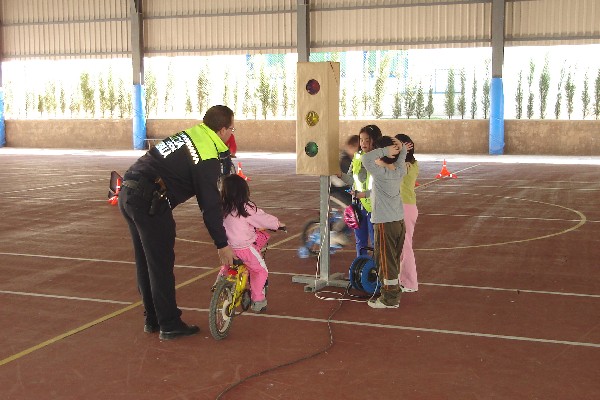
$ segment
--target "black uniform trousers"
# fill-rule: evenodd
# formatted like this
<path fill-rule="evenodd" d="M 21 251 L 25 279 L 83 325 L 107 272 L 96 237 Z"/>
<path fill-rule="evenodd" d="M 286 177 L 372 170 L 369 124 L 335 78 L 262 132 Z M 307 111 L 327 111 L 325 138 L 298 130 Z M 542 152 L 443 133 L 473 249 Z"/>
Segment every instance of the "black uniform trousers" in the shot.
<path fill-rule="evenodd" d="M 145 309 L 146 323 L 158 323 L 162 331 L 169 331 L 181 327 L 181 310 L 177 307 L 174 270 L 175 256 L 174 250 L 176 231 L 176 227 L 171 208 L 163 207 L 160 212 L 149 216 L 150 200 L 143 197 L 141 192 L 124 186 L 119 193 L 119 207 L 128 224 L 133 243 L 136 264 L 138 289 L 141 295 Z"/>

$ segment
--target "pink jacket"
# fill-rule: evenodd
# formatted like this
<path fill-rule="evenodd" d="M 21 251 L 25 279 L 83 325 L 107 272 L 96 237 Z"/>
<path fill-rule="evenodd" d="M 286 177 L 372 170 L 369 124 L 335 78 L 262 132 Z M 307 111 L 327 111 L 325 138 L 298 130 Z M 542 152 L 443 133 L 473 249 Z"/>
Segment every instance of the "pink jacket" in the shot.
<path fill-rule="evenodd" d="M 249 217 L 240 217 L 236 215 L 229 214 L 224 218 L 223 225 L 226 231 L 228 241 L 231 248 L 236 249 L 249 248 L 256 240 L 256 233 L 255 229 L 269 229 L 276 230 L 279 226 L 279 221 L 276 217 L 265 212 L 259 208 L 256 210 L 246 204 L 246 209 L 249 214 Z"/>

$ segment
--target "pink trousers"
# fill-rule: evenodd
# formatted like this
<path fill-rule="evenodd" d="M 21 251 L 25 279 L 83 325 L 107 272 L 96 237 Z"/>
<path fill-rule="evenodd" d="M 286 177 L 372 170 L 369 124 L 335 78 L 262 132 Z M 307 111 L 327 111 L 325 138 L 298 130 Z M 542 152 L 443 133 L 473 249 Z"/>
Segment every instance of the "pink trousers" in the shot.
<path fill-rule="evenodd" d="M 257 231 L 257 238 L 255 243 L 250 247 L 242 249 L 233 249 L 235 255 L 243 261 L 249 271 L 251 296 L 252 301 L 261 301 L 265 299 L 264 286 L 268 277 L 268 270 L 265 262 L 261 254 L 261 252 L 267 244 L 269 237 L 269 233 L 262 231 Z M 222 266 L 219 274 L 224 275 L 227 270 L 227 266 Z"/>
<path fill-rule="evenodd" d="M 416 204 L 403 204 L 404 214 L 404 219 L 406 230 L 402 253 L 400 259 L 400 279 L 401 285 L 407 288 L 417 290 L 418 286 L 416 264 L 413 248 L 413 235 L 418 216 L 418 209 Z"/>
<path fill-rule="evenodd" d="M 260 251 L 254 246 L 243 249 L 234 249 L 235 255 L 243 261 L 249 271 L 250 277 L 250 283 L 251 297 L 252 301 L 262 301 L 265 299 L 264 286 L 268 277 L 268 270 L 265 262 L 261 255 Z"/>

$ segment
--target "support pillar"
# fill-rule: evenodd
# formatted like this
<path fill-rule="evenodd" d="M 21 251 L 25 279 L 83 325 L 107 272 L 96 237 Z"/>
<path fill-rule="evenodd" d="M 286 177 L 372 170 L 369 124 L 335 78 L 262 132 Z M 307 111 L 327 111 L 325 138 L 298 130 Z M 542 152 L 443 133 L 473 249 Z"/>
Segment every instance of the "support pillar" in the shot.
<path fill-rule="evenodd" d="M 143 0 L 130 0 L 131 20 L 132 53 L 133 75 L 133 85 L 132 108 L 133 112 L 132 119 L 133 125 L 132 130 L 133 148 L 137 150 L 145 149 L 146 129 L 145 100 L 144 79 L 144 61 L 143 20 L 143 16 L 142 12 Z"/>
<path fill-rule="evenodd" d="M 505 23 L 505 0 L 492 0 L 492 7 L 491 39 L 492 49 L 492 75 L 490 95 L 489 147 L 489 154 L 496 155 L 503 155 L 504 143 L 504 98 L 502 76 L 504 49 Z"/>

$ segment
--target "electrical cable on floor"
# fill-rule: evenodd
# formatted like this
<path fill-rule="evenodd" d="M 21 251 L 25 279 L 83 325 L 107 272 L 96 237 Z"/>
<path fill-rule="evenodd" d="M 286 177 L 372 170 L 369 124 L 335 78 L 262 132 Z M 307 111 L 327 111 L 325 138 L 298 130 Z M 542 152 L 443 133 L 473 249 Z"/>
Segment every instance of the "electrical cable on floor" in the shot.
<path fill-rule="evenodd" d="M 241 379 L 234 383 L 229 386 L 219 394 L 216 398 L 216 400 L 222 399 L 222 396 L 234 388 L 247 381 L 253 378 L 261 376 L 269 372 L 301 362 L 325 353 L 333 347 L 334 341 L 333 333 L 331 324 L 331 320 L 333 317 L 341 307 L 343 303 L 340 301 L 337 307 L 333 309 L 327 320 L 328 327 L 329 331 L 330 341 L 328 345 L 323 349 L 315 353 L 299 358 L 295 360 L 274 366 L 258 372 Z"/>
<path fill-rule="evenodd" d="M 217 396 L 215 400 L 222 399 L 222 396 L 241 384 L 253 378 L 261 376 L 269 372 L 307 360 L 322 354 L 326 352 L 332 348 L 334 343 L 333 330 L 332 332 L 331 320 L 335 314 L 339 311 L 344 301 L 366 302 L 362 300 L 345 299 L 346 296 L 358 297 L 360 296 L 351 295 L 349 292 L 351 286 L 350 282 L 343 293 L 328 291 L 320 291 L 324 293 L 331 293 L 343 296 L 336 298 L 322 297 L 318 295 L 318 291 L 315 291 L 315 297 L 322 300 L 337 300 L 339 303 L 337 307 L 333 309 L 327 320 L 330 340 L 329 344 L 323 349 L 315 353 L 299 358 L 295 360 L 274 366 L 258 372 L 241 379 L 227 387 Z M 320 235 L 320 243 L 316 266 L 315 277 L 315 289 L 319 274 L 321 253 L 323 249 L 324 239 L 324 235 Z M 369 297 L 361 297 L 364 299 L 369 299 L 373 298 L 374 294 Z M 330 209 L 328 204 L 327 215 L 329 216 Z M 327 224 L 329 224 L 329 218 L 327 217 Z"/>
<path fill-rule="evenodd" d="M 375 291 L 369 296 L 359 296 L 350 294 L 350 290 L 352 286 L 352 282 L 349 282 L 342 297 L 325 297 L 319 296 L 319 293 L 328 293 L 337 295 L 341 295 L 339 292 L 329 291 L 315 291 L 315 297 L 321 300 L 328 301 L 336 300 L 342 302 L 342 301 L 361 302 L 367 302 L 373 299 L 377 293 Z M 320 264 L 321 252 L 323 251 L 324 239 L 324 235 L 320 235 L 319 251 L 317 255 L 317 260 L 315 274 L 315 288 L 316 288 L 320 273 Z M 330 189 L 327 194 L 329 199 L 333 200 L 342 206 L 345 206 L 339 200 L 331 196 Z M 331 202 L 328 202 L 327 213 L 327 223 L 329 226 L 329 217 L 331 210 Z M 345 298 L 346 296 L 352 297 L 354 298 Z M 329 232 L 328 228 L 325 232 Z"/>

